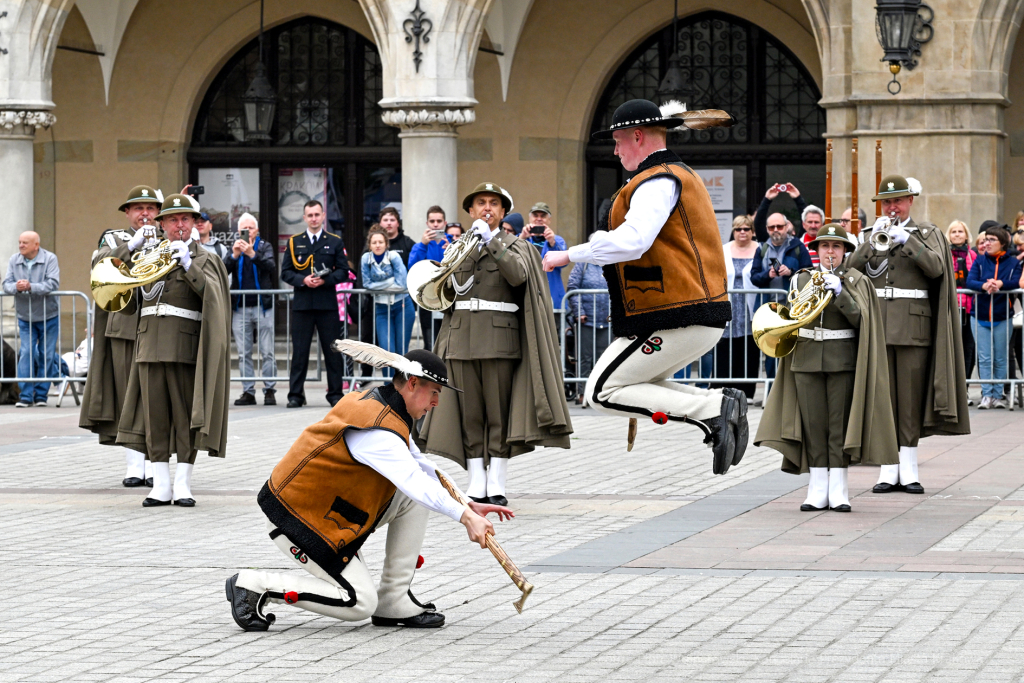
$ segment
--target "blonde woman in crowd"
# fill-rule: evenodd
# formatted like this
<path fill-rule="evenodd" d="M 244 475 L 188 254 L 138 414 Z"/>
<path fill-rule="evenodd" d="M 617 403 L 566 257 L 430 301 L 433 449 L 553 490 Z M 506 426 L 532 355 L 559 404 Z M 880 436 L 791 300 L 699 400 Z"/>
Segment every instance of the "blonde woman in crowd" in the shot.
<path fill-rule="evenodd" d="M 977 252 L 971 246 L 971 233 L 967 225 L 963 221 L 955 220 L 948 225 L 946 236 L 950 246 L 957 289 L 966 288 L 966 278 L 977 256 Z M 972 295 L 960 294 L 958 298 L 965 362 L 965 377 L 970 378 L 974 370 L 976 349 L 974 336 L 971 329 L 970 316 L 974 300 Z"/>

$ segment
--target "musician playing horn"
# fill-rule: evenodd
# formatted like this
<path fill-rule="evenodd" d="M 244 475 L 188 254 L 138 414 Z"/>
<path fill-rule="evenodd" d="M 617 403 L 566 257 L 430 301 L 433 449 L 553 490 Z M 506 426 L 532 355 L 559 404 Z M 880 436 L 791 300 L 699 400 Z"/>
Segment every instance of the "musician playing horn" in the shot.
<path fill-rule="evenodd" d="M 416 628 L 441 628 L 446 618 L 431 604 L 419 603 L 410 589 L 427 526 L 428 510 L 437 512 L 465 525 L 470 539 L 482 547 L 494 529 L 485 516 L 493 511 L 501 520 L 514 516 L 507 507 L 472 502 L 462 506 L 441 486 L 433 463 L 424 457 L 411 438 L 412 425 L 439 404 L 443 387 L 453 389 L 445 363 L 431 352 L 419 348 L 399 357 L 369 344 L 349 343 L 366 348 L 356 360 L 381 367 L 384 363 L 397 371 L 390 383 L 376 389 L 346 394 L 322 420 L 306 428 L 273 471 L 258 496 L 270 538 L 307 575 L 243 569 L 225 582 L 234 621 L 245 631 L 266 631 L 276 618 L 264 611 L 267 604 L 285 604 L 347 622 L 371 618 L 374 625 Z M 387 524 L 386 552 L 379 585 L 376 589 L 360 549 L 371 533 Z"/>
<path fill-rule="evenodd" d="M 889 400 L 889 389 L 881 311 L 872 283 L 861 273 L 843 262 L 857 245 L 839 224 L 824 225 L 809 246 L 819 252 L 819 268 L 799 270 L 790 285 L 800 291 L 820 272 L 825 292 L 832 292 L 832 300 L 813 323 L 797 330 L 796 346 L 792 353 L 780 359 L 778 373 L 771 389 L 754 443 L 773 447 L 783 454 L 782 470 L 794 474 L 810 473 L 808 494 L 800 509 L 811 513 L 828 509 L 850 513 L 847 469 L 851 463 L 894 464 L 896 436 Z"/>
<path fill-rule="evenodd" d="M 667 130 L 682 125 L 693 126 L 682 117 L 711 114 L 710 121 L 700 127 L 731 124 L 731 117 L 720 111 L 682 113 L 684 108 L 669 102 L 664 111 L 648 100 L 630 100 L 615 110 L 610 128 L 593 134 L 596 139 L 612 138 L 624 170 L 636 173 L 617 193 L 609 214 L 609 231 L 597 230 L 587 243 L 544 256 L 544 268 L 549 271 L 575 261 L 602 265 L 609 287 L 614 340 L 592 369 L 585 390 L 585 400 L 601 412 L 629 417 L 652 417 L 656 422 L 673 421 L 698 426 L 713 451 L 713 471 L 720 475 L 742 458 L 748 437 L 746 396 L 738 389 L 708 390 L 669 381 L 677 371 L 695 361 L 717 344 L 731 315 L 724 258 L 718 225 L 711 201 L 702 179 L 666 147 Z"/>
<path fill-rule="evenodd" d="M 881 201 L 882 215 L 864 236 L 862 243 L 850 258 L 849 266 L 862 270 L 871 280 L 880 300 L 885 332 L 892 407 L 897 428 L 899 465 L 883 465 L 874 493 L 902 492 L 924 494 L 918 471 L 918 444 L 921 437 L 939 434 L 970 434 L 964 363 L 955 278 L 949 245 L 941 230 L 929 223 L 916 223 L 910 215 L 914 200 L 920 193 L 920 183 L 914 179 L 892 174 L 882 180 L 874 201 Z"/>
<path fill-rule="evenodd" d="M 145 508 L 172 504 L 192 508 L 196 503 L 189 486 L 198 449 L 208 451 L 210 456 L 224 457 L 227 434 L 228 394 L 230 375 L 229 349 L 230 335 L 230 309 L 227 271 L 222 261 L 192 238 L 195 220 L 200 215 L 198 203 L 186 195 L 174 194 L 167 196 L 157 217 L 177 265 L 159 280 L 136 289 L 128 305 L 118 314 L 139 317 L 135 354 L 118 429 L 117 443 L 145 452 L 153 465 L 153 487 L 142 503 Z M 173 486 L 170 478 L 169 461 L 172 453 L 177 455 Z"/>

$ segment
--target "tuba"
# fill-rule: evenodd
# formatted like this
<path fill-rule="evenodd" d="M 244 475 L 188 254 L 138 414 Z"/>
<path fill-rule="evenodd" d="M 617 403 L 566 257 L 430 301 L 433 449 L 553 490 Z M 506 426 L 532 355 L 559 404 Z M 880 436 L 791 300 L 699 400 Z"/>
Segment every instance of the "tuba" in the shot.
<path fill-rule="evenodd" d="M 798 334 L 797 330 L 809 324 L 820 315 L 833 298 L 832 292 L 824 288 L 824 272 L 813 272 L 809 282 L 800 290 L 790 290 L 788 297 L 789 307 L 776 302 L 769 302 L 758 308 L 751 321 L 754 341 L 767 356 L 780 359 L 795 350 Z"/>
<path fill-rule="evenodd" d="M 407 276 L 407 286 L 410 295 L 417 305 L 431 311 L 444 311 L 453 305 L 457 294 L 450 278 L 459 265 L 479 246 L 480 238 L 472 233 L 461 237 L 447 248 L 441 262 L 426 260 L 418 262 L 409 269 Z"/>
<path fill-rule="evenodd" d="M 130 302 L 135 288 L 148 285 L 164 278 L 178 263 L 170 246 L 170 240 L 157 241 L 154 229 L 153 234 L 139 251 L 132 255 L 131 266 L 116 257 L 107 257 L 100 260 L 91 270 L 91 289 L 96 305 L 107 312 L 118 312 L 127 306 Z M 143 226 L 144 231 L 150 226 Z"/>

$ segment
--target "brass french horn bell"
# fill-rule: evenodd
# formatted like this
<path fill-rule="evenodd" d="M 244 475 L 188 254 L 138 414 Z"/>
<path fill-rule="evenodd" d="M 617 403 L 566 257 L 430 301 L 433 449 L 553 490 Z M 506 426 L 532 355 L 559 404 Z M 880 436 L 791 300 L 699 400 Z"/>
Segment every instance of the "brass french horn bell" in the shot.
<path fill-rule="evenodd" d="M 463 261 L 470 256 L 480 243 L 480 237 L 471 233 L 463 236 L 448 246 L 441 262 L 430 260 L 419 261 L 410 268 L 407 277 L 407 288 L 411 297 L 417 305 L 431 311 L 444 311 L 453 305 L 457 294 L 450 280 L 451 276 Z"/>
<path fill-rule="evenodd" d="M 109 312 L 118 312 L 130 303 L 135 288 L 148 285 L 164 278 L 178 263 L 171 249 L 169 240 L 158 241 L 153 237 L 147 241 L 147 245 L 133 255 L 131 266 L 117 257 L 107 257 L 99 261 L 92 269 L 90 285 L 95 302 L 102 309 Z"/>
<path fill-rule="evenodd" d="M 831 301 L 834 293 L 824 288 L 824 272 L 815 272 L 803 289 L 790 291 L 788 297 L 789 307 L 777 302 L 769 302 L 758 308 L 751 321 L 754 342 L 765 354 L 774 358 L 780 358 L 792 353 L 796 346 L 799 329 L 813 322 Z"/>

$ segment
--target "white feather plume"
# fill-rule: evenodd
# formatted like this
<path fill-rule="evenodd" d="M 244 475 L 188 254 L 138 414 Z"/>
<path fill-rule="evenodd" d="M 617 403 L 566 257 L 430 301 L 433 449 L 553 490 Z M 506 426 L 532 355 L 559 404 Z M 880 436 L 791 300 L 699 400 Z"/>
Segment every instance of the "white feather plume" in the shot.
<path fill-rule="evenodd" d="M 675 100 L 671 100 L 660 106 L 660 110 L 662 118 L 670 118 L 675 117 L 686 111 L 686 107 L 685 103 Z"/>
<path fill-rule="evenodd" d="M 192 207 L 196 212 L 201 212 L 201 206 L 197 199 L 190 195 L 185 195 L 187 196 Z"/>
<path fill-rule="evenodd" d="M 914 193 L 920 194 L 922 190 L 922 186 L 919 180 L 915 179 L 917 178 L 908 177 L 907 180 L 909 190 Z"/>
<path fill-rule="evenodd" d="M 378 368 L 391 367 L 408 376 L 423 376 L 423 367 L 419 362 L 410 360 L 398 354 L 387 351 L 373 344 L 347 339 L 337 339 L 331 346 L 336 351 L 351 356 L 354 360 Z"/>
<path fill-rule="evenodd" d="M 158 189 L 154 192 L 156 192 L 156 198 L 161 205 L 163 204 L 164 200 L 164 196 L 161 190 Z"/>
<path fill-rule="evenodd" d="M 198 228 L 193 227 L 190 235 L 190 239 L 197 242 L 201 240 L 201 236 L 197 229 Z"/>

